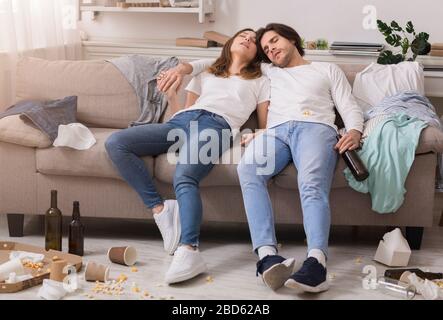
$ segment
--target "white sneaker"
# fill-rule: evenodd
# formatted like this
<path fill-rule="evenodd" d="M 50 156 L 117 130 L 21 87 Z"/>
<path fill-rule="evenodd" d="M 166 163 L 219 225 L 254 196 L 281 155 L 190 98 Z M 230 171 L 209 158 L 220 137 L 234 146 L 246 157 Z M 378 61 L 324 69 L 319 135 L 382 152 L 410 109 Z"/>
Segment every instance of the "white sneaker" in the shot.
<path fill-rule="evenodd" d="M 207 267 L 202 258 L 199 250 L 193 250 L 184 246 L 180 246 L 176 251 L 173 258 L 172 262 L 165 276 L 165 281 L 167 284 L 171 284 L 185 281 L 193 278 L 202 273 L 207 272 Z"/>
<path fill-rule="evenodd" d="M 181 232 L 180 220 L 179 211 L 179 206 L 177 200 L 166 200 L 164 204 L 164 208 L 161 214 L 154 214 L 154 219 L 157 225 L 162 236 L 164 245 L 164 249 L 169 255 L 173 255 L 177 248 L 179 243 Z"/>

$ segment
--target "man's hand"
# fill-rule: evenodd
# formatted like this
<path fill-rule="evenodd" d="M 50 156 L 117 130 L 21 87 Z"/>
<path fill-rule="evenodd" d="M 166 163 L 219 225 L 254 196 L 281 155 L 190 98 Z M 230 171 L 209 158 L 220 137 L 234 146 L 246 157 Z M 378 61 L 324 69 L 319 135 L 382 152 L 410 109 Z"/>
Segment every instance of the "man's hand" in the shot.
<path fill-rule="evenodd" d="M 342 137 L 336 145 L 335 148 L 341 154 L 348 150 L 354 150 L 358 148 L 359 148 L 362 134 L 359 131 L 352 129 L 347 134 Z"/>
<path fill-rule="evenodd" d="M 157 80 L 157 86 L 160 91 L 166 93 L 170 88 L 174 84 L 178 81 L 180 86 L 185 75 L 192 73 L 192 66 L 188 63 L 181 63 L 175 67 L 165 71 L 161 71 L 158 75 Z"/>

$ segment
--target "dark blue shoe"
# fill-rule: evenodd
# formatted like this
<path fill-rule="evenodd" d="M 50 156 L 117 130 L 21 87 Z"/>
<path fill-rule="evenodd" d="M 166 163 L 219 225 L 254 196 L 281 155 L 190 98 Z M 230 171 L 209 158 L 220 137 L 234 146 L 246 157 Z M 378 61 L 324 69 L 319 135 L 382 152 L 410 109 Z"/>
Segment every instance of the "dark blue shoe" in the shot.
<path fill-rule="evenodd" d="M 300 289 L 306 292 L 317 293 L 325 291 L 329 289 L 329 285 L 327 279 L 327 272 L 326 268 L 313 257 L 309 257 L 303 264 L 300 270 L 295 273 L 286 281 L 284 285 L 289 288 L 296 289 Z"/>
<path fill-rule="evenodd" d="M 273 290 L 275 290 L 283 286 L 288 278 L 292 274 L 295 262 L 295 259 L 286 259 L 280 256 L 276 255 L 269 255 L 257 262 L 257 270 L 256 275 L 261 275 L 264 282 L 267 286 Z"/>

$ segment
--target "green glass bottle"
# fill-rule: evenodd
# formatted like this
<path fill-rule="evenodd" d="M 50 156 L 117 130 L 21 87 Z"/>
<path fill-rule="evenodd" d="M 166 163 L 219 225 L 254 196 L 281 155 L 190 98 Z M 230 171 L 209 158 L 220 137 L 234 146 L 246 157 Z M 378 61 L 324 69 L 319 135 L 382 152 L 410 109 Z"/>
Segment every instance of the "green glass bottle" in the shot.
<path fill-rule="evenodd" d="M 80 256 L 84 256 L 84 226 L 80 220 L 80 215 L 79 202 L 75 201 L 73 204 L 73 208 L 72 221 L 69 226 L 69 253 Z"/>
<path fill-rule="evenodd" d="M 62 251 L 62 213 L 57 207 L 57 191 L 52 189 L 51 194 L 51 207 L 46 211 L 45 218 L 45 246 L 46 250 L 53 250 Z"/>

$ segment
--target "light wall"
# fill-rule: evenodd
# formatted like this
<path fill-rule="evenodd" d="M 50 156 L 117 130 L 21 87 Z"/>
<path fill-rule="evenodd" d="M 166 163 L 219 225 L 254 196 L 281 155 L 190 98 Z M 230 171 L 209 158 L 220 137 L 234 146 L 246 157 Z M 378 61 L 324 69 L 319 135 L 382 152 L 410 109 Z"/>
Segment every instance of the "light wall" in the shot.
<path fill-rule="evenodd" d="M 363 25 L 363 19 L 367 16 L 363 12 L 363 8 L 368 5 L 373 5 L 377 10 L 377 17 L 385 21 L 397 20 L 401 25 L 405 25 L 407 21 L 412 20 L 416 27 L 417 31 L 425 31 L 431 34 L 430 42 L 443 42 L 443 2 L 439 0 L 422 0 L 418 1 L 402 0 L 275 0 L 216 0 L 216 22 L 199 24 L 196 15 L 181 14 L 123 13 L 103 13 L 99 15 L 96 21 L 89 21 L 87 17 L 80 23 L 80 27 L 89 34 L 90 38 L 116 38 L 130 40 L 167 39 L 174 39 L 178 37 L 201 37 L 204 31 L 213 30 L 228 34 L 232 34 L 237 30 L 247 26 L 257 28 L 271 22 L 278 22 L 288 24 L 296 28 L 305 39 L 312 40 L 319 38 L 326 38 L 331 42 L 335 40 L 376 42 L 383 41 L 381 34 L 376 30 L 364 30 Z"/>

